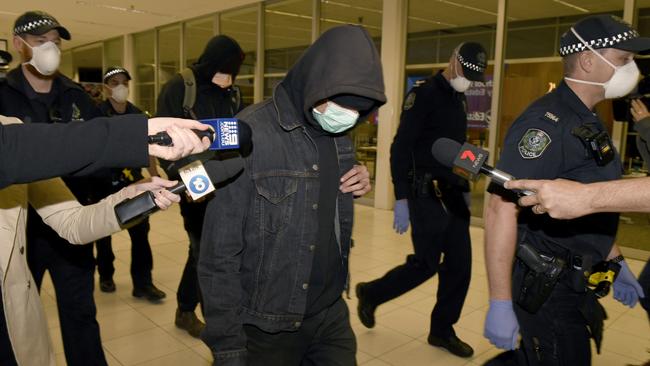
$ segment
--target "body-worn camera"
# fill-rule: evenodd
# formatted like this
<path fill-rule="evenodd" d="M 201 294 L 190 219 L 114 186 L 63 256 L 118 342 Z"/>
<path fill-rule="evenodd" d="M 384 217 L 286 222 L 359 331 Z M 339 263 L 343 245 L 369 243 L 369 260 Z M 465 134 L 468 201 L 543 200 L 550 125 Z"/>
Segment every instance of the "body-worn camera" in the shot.
<path fill-rule="evenodd" d="M 584 124 L 575 128 L 571 131 L 573 135 L 577 137 L 581 140 L 596 162 L 600 166 L 605 166 L 615 158 L 615 151 L 610 138 L 607 132 L 600 130 L 593 124 Z"/>

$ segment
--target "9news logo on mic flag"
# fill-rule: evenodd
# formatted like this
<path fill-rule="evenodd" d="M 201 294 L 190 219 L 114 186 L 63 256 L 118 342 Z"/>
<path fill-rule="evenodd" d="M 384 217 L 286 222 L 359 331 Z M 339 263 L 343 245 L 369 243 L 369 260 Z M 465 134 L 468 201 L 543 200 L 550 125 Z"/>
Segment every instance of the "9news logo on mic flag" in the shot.
<path fill-rule="evenodd" d="M 468 180 L 474 181 L 478 179 L 480 175 L 480 170 L 487 160 L 488 152 L 473 145 L 468 143 L 464 143 L 454 161 L 453 166 L 453 172 L 458 175 Z"/>
<path fill-rule="evenodd" d="M 218 118 L 216 119 L 209 119 L 199 120 L 199 122 L 212 126 L 215 132 L 215 137 L 213 142 L 209 148 L 211 150 L 215 150 L 236 149 L 240 147 L 239 142 L 239 134 L 238 119 L 234 118 Z"/>

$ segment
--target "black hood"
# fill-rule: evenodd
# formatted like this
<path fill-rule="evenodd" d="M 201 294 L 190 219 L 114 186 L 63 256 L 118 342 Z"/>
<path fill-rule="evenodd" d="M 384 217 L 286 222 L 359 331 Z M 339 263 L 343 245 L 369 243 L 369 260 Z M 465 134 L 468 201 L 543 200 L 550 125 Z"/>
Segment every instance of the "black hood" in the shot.
<path fill-rule="evenodd" d="M 199 82 L 207 82 L 211 81 L 215 73 L 220 72 L 233 75 L 233 80 L 237 75 L 244 58 L 244 54 L 238 43 L 233 39 L 224 35 L 219 35 L 212 38 L 207 44 L 203 52 L 193 67 L 197 74 Z"/>
<path fill-rule="evenodd" d="M 380 58 L 371 38 L 365 29 L 359 26 L 346 25 L 332 28 L 324 33 L 308 48 L 279 85 L 284 89 L 291 99 L 296 110 L 302 112 L 307 121 L 315 123 L 310 110 L 316 103 L 325 99 L 333 99 L 337 96 L 358 96 L 374 101 L 374 106 L 367 110 L 361 112 L 360 121 L 386 102 L 382 70 Z"/>

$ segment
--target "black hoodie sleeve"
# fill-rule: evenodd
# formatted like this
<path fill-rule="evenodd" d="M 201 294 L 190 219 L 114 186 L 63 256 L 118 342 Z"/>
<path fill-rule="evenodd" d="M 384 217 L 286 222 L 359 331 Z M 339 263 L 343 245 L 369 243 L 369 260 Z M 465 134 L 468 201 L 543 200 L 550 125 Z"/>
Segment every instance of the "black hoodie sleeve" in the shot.
<path fill-rule="evenodd" d="M 30 182 L 63 175 L 85 176 L 102 168 L 128 166 L 148 166 L 147 119 L 141 115 L 127 115 L 113 118 L 95 118 L 92 123 L 74 122 L 66 124 L 30 124 L 0 125 L 0 188 L 13 184 Z"/>

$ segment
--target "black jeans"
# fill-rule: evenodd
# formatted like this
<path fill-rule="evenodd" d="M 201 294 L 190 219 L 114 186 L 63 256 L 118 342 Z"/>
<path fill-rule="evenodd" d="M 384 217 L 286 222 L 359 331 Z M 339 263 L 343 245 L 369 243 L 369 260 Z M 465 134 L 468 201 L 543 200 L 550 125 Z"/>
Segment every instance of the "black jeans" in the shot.
<path fill-rule="evenodd" d="M 521 341 L 520 350 L 517 349 L 519 365 L 536 366 L 587 366 L 591 364 L 591 357 L 590 338 L 585 320 L 579 309 L 584 299 L 584 294 L 578 293 L 560 280 L 547 300 L 535 314 L 531 314 L 524 310 L 515 303 L 514 309 L 520 326 Z M 525 272 L 525 266 L 520 261 L 516 261 L 513 273 L 513 297 L 518 295 Z"/>
<path fill-rule="evenodd" d="M 209 200 L 198 202 L 187 202 L 184 197 L 180 203 L 180 208 L 183 219 L 184 226 L 189 238 L 189 250 L 188 257 L 179 285 L 177 292 L 177 300 L 179 309 L 184 312 L 193 312 L 201 301 L 201 294 L 199 286 L 197 270 L 197 260 L 199 257 L 201 237 L 205 213 Z"/>
<path fill-rule="evenodd" d="M 650 259 L 649 259 L 643 269 L 639 276 L 638 280 L 644 292 L 646 298 L 640 299 L 640 303 L 647 312 L 650 320 Z"/>
<path fill-rule="evenodd" d="M 0 365 L 5 366 L 17 366 L 17 362 L 15 358 L 8 333 L 4 309 L 2 300 L 0 303 Z M 1 292 L 1 286 L 0 287 L 0 294 Z"/>
<path fill-rule="evenodd" d="M 151 247 L 147 237 L 150 229 L 149 221 L 147 218 L 143 222 L 128 229 L 128 232 L 131 239 L 131 262 L 130 271 L 134 288 L 141 288 L 152 284 L 152 278 L 153 260 Z M 112 279 L 115 269 L 113 264 L 115 257 L 112 248 L 111 236 L 96 241 L 97 255 L 97 270 L 101 280 Z"/>
<path fill-rule="evenodd" d="M 379 305 L 403 294 L 418 286 L 438 273 L 439 281 L 436 304 L 431 314 L 430 334 L 439 337 L 446 338 L 454 334 L 452 326 L 458 321 L 467 293 L 471 277 L 471 244 L 469 232 L 469 222 L 470 214 L 461 191 L 453 188 L 442 192 L 444 207 L 438 197 L 409 197 L 408 201 L 414 250 L 414 254 L 408 256 L 405 263 L 394 268 L 378 279 L 368 283 L 365 289 L 367 301 L 375 305 Z M 444 257 L 441 263 L 442 253 Z"/>
<path fill-rule="evenodd" d="M 299 329 L 294 332 L 267 333 L 252 325 L 245 325 L 244 329 L 248 340 L 247 347 L 248 351 L 247 362 L 249 366 L 345 366 L 356 366 L 356 340 L 349 321 L 349 311 L 344 300 L 340 297 L 336 302 L 316 315 L 304 319 Z"/>
<path fill-rule="evenodd" d="M 28 263 L 39 291 L 45 271 L 49 271 L 55 290 L 62 336 L 66 359 L 68 366 L 107 365 L 101 342 L 99 325 L 96 319 L 96 308 L 93 296 L 94 286 L 94 270 L 95 264 L 92 245 L 72 245 L 53 232 L 45 234 L 41 231 L 35 235 L 33 231 L 28 231 Z"/>

